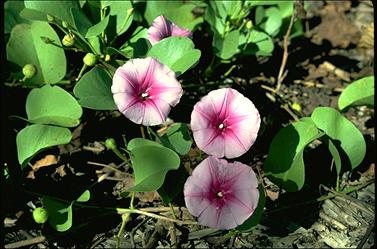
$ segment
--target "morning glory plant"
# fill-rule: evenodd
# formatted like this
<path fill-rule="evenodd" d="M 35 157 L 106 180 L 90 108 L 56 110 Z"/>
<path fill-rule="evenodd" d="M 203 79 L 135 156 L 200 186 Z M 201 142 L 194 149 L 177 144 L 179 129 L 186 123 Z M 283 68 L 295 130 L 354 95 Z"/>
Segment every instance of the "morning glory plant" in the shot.
<path fill-rule="evenodd" d="M 151 26 L 148 30 L 148 38 L 152 45 L 156 44 L 156 43 L 165 38 L 172 36 L 185 36 L 189 37 L 193 35 L 192 34 L 190 30 L 186 29 L 180 27 L 174 23 L 168 20 L 163 16 L 162 15 L 155 18 Z"/>
<path fill-rule="evenodd" d="M 252 169 L 248 166 L 239 162 L 230 163 L 223 159 L 219 159 L 213 156 L 210 156 L 204 160 L 193 170 L 192 174 L 187 180 L 184 186 L 184 193 L 186 206 L 191 214 L 198 217 L 198 220 L 201 225 L 222 229 L 231 229 L 236 227 L 241 224 L 252 215 L 257 206 L 259 198 L 258 183 L 256 176 Z"/>
<path fill-rule="evenodd" d="M 165 121 L 170 111 L 171 107 L 178 104 L 182 95 L 182 87 L 175 77 L 174 72 L 154 58 L 148 57 L 143 59 L 134 59 L 129 61 L 117 69 L 114 75 L 111 89 L 115 103 L 119 111 L 132 121 L 138 124 L 149 126 L 161 124 Z"/>
<path fill-rule="evenodd" d="M 248 151 L 255 142 L 260 125 L 260 116 L 258 111 L 251 100 L 250 100 L 236 90 L 229 88 L 214 90 L 210 92 L 195 104 L 191 117 L 191 127 L 194 139 L 198 147 L 207 154 L 219 157 L 233 158 L 238 157 Z"/>

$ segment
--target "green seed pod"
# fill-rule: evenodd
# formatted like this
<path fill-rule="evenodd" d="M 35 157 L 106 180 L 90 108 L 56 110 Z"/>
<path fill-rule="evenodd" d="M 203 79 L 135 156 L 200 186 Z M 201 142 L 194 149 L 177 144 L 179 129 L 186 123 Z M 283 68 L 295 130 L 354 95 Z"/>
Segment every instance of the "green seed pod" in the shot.
<path fill-rule="evenodd" d="M 54 20 L 54 17 L 48 14 L 47 13 L 47 18 L 48 22 L 54 22 L 55 18 Z"/>
<path fill-rule="evenodd" d="M 67 47 L 73 46 L 75 42 L 75 36 L 72 34 L 67 34 L 63 37 L 62 42 L 62 44 Z"/>
<path fill-rule="evenodd" d="M 83 59 L 84 64 L 88 66 L 94 66 L 96 64 L 97 60 L 96 55 L 95 55 L 92 53 L 87 53 Z"/>
<path fill-rule="evenodd" d="M 117 148 L 116 141 L 112 138 L 108 138 L 107 140 L 106 138 L 105 144 L 106 148 L 113 150 L 116 150 Z"/>
<path fill-rule="evenodd" d="M 27 79 L 29 79 L 33 77 L 37 72 L 37 68 L 32 64 L 28 64 L 24 65 L 24 66 L 22 70 L 23 75 L 24 73 L 24 78 Z"/>
<path fill-rule="evenodd" d="M 39 207 L 35 209 L 34 208 L 33 214 L 32 212 L 33 216 L 33 217 L 36 223 L 41 224 L 45 223 L 48 219 L 48 212 L 45 208 Z"/>

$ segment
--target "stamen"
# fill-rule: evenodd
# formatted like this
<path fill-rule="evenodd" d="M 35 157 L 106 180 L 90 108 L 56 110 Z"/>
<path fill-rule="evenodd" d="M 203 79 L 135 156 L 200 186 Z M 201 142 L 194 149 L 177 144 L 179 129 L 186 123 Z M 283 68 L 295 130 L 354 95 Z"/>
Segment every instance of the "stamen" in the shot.
<path fill-rule="evenodd" d="M 140 94 L 141 99 L 144 100 L 148 99 L 149 98 L 149 94 L 146 92 L 144 92 Z"/>
<path fill-rule="evenodd" d="M 218 126 L 219 129 L 224 129 L 225 125 L 222 123 L 221 122 Z"/>
<path fill-rule="evenodd" d="M 223 195 L 222 191 L 220 191 L 216 193 L 216 195 L 218 198 L 222 198 L 223 196 Z"/>

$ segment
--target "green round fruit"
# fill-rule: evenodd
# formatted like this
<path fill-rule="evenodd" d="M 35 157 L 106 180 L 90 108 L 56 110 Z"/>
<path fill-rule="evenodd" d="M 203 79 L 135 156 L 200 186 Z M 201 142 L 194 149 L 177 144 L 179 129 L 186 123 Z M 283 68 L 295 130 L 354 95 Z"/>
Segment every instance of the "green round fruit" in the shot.
<path fill-rule="evenodd" d="M 83 59 L 84 64 L 88 66 L 94 66 L 96 64 L 97 60 L 96 55 L 95 55 L 92 53 L 87 53 Z"/>
<path fill-rule="evenodd" d="M 45 208 L 39 207 L 35 209 L 34 209 L 33 213 L 33 217 L 36 223 L 41 224 L 45 223 L 48 219 L 48 212 Z"/>
<path fill-rule="evenodd" d="M 22 71 L 26 79 L 30 79 L 31 78 L 36 74 L 37 70 L 37 68 L 32 64 L 27 64 L 23 67 Z"/>

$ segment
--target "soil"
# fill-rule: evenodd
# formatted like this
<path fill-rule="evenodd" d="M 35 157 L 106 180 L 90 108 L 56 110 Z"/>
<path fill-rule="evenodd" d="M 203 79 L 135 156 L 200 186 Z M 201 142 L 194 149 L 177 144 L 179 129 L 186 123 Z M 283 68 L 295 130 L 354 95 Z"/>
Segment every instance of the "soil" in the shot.
<path fill-rule="evenodd" d="M 315 200 L 333 191 L 336 179 L 334 171 L 329 170 L 332 158 L 326 147 L 319 142 L 311 144 L 304 155 L 306 167 L 306 184 L 300 192 L 288 193 L 280 189 L 263 175 L 263 164 L 273 137 L 284 126 L 298 118 L 309 116 L 317 106 L 327 106 L 336 108 L 339 95 L 343 89 L 353 81 L 369 75 L 374 75 L 374 46 L 369 44 L 370 28 L 374 20 L 372 1 L 311 1 L 305 15 L 303 20 L 305 35 L 290 40 L 288 61 L 286 67 L 287 73 L 279 92 L 274 91 L 283 53 L 283 38 L 276 39 L 274 54 L 270 57 L 240 57 L 235 61 L 236 68 L 226 77 L 222 76 L 232 65 L 226 64 L 219 67 L 206 79 L 198 77 L 210 62 L 205 56 L 190 74 L 192 81 L 182 82 L 186 89 L 180 103 L 169 116 L 173 121 L 189 123 L 192 108 L 202 95 L 211 90 L 212 85 L 204 83 L 214 82 L 213 87 L 230 86 L 238 90 L 251 99 L 258 108 L 263 121 L 257 141 L 250 151 L 237 160 L 253 167 L 263 182 L 267 196 L 262 221 L 249 233 L 233 235 L 223 231 L 197 226 L 179 225 L 139 215 L 132 215 L 120 240 L 120 248 L 151 247 L 212 248 L 248 248 L 253 247 L 278 248 L 352 247 L 365 248 L 374 247 L 375 159 L 375 128 L 374 109 L 364 106 L 352 108 L 343 114 L 361 130 L 367 144 L 367 153 L 361 165 L 353 172 L 346 170 L 342 172 L 341 187 L 358 186 L 357 191 L 321 201 Z M 17 159 L 16 135 L 25 125 L 24 121 L 9 116 L 13 115 L 25 117 L 24 102 L 30 89 L 4 87 L 2 107 L 4 122 L 2 129 L 3 158 L 10 171 L 11 181 L 4 181 L 2 198 L 4 219 L 4 245 L 8 248 L 22 247 L 22 242 L 32 242 L 23 248 L 114 248 L 117 242 L 114 236 L 119 232 L 121 220 L 120 215 L 95 209 L 83 208 L 75 212 L 73 227 L 66 232 L 57 232 L 47 225 L 40 226 L 33 221 L 31 214 L 32 206 L 39 206 L 41 202 L 40 194 L 71 200 L 106 173 L 112 173 L 91 189 L 91 203 L 103 207 L 126 207 L 130 204 L 128 198 L 119 198 L 119 193 L 132 182 L 127 165 L 103 146 L 107 137 L 115 138 L 118 144 L 123 144 L 122 135 L 128 140 L 140 135 L 139 127 L 125 118 L 118 112 L 84 110 L 82 124 L 74 130 L 74 137 L 70 144 L 46 150 L 39 154 L 32 162 L 33 167 L 21 172 Z M 157 193 L 137 194 L 135 201 L 138 207 L 164 207 Z M 182 160 L 188 175 L 201 156 L 194 144 L 189 155 Z M 205 35 L 194 35 L 194 42 L 203 52 L 211 48 L 211 39 L 195 40 Z M 174 199 L 174 206 L 184 206 L 182 194 Z M 181 209 L 176 215 L 192 218 L 186 209 Z M 120 172 L 108 172 L 107 165 L 117 168 Z"/>

